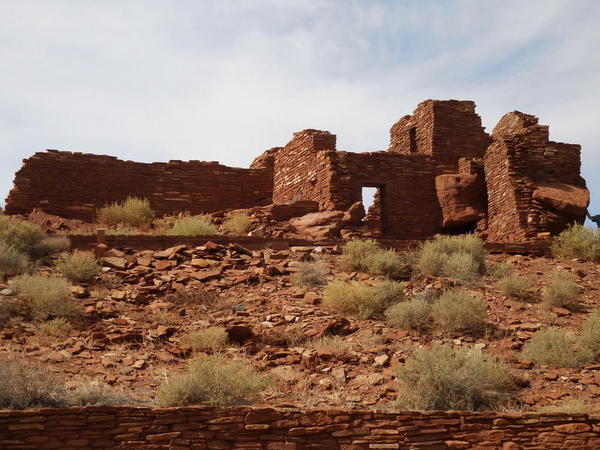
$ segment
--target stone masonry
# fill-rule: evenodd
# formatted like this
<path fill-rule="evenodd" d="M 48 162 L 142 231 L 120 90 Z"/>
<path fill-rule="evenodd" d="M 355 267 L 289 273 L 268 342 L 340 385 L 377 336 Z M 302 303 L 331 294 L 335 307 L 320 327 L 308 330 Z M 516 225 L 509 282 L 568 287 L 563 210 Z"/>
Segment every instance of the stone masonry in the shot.
<path fill-rule="evenodd" d="M 138 408 L 130 407 L 79 407 L 75 408 L 0 412 L 0 447 L 4 449 L 78 449 L 99 448 L 172 449 L 176 448 L 205 449 L 252 449 L 297 450 L 309 448 L 357 450 L 362 449 L 465 449 L 469 448 L 508 449 L 536 448 L 553 449 L 600 447 L 600 416 L 584 414 L 571 415 L 556 413 L 501 414 L 440 411 L 429 412 L 356 410 L 312 410 L 240 407 Z"/>
<path fill-rule="evenodd" d="M 390 239 L 427 239 L 438 233 L 459 233 L 475 231 L 492 242 L 522 242 L 562 231 L 571 223 L 583 223 L 590 195 L 580 174 L 580 146 L 549 141 L 548 126 L 539 125 L 536 117 L 516 111 L 504 116 L 489 136 L 483 128 L 473 101 L 427 100 L 418 105 L 413 114 L 402 117 L 390 130 L 390 145 L 386 151 L 354 153 L 336 150 L 336 136 L 327 131 L 308 129 L 296 133 L 285 147 L 273 147 L 254 160 L 250 169 L 230 168 L 218 164 L 195 161 L 145 164 L 119 160 L 114 157 L 54 151 L 38 153 L 26 160 L 17 174 L 6 204 L 6 211 L 11 214 L 25 214 L 36 208 L 64 217 L 93 220 L 96 209 L 107 203 L 123 200 L 129 195 L 148 198 L 159 215 L 183 212 L 206 213 L 273 204 L 282 205 L 302 201 L 317 202 L 320 211 L 346 211 L 362 199 L 362 188 L 377 187 L 376 203 L 366 215 L 362 225 L 372 235 Z"/>

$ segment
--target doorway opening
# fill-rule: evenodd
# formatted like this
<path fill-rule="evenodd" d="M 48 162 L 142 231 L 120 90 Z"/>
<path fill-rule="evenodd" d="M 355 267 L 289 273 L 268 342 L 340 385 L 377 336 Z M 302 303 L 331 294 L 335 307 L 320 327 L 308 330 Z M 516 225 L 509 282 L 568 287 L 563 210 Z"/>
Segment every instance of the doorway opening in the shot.
<path fill-rule="evenodd" d="M 366 227 L 368 233 L 378 237 L 383 235 L 383 222 L 382 218 L 383 214 L 384 194 L 384 186 L 362 186 L 362 201 L 366 214 L 363 220 L 363 223 Z"/>

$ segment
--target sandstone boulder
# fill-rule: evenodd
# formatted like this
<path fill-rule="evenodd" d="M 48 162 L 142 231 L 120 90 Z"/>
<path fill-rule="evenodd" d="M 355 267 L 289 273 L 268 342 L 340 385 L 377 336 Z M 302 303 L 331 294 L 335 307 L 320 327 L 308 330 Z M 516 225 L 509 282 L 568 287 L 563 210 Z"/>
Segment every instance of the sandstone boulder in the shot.
<path fill-rule="evenodd" d="M 322 211 L 324 212 L 310 213 L 300 217 L 291 219 L 290 223 L 295 229 L 298 234 L 312 238 L 322 238 L 337 237 L 342 224 L 342 219 L 344 215 L 344 211 Z"/>
<path fill-rule="evenodd" d="M 353 204 L 344 214 L 342 219 L 344 226 L 360 226 L 366 214 L 362 201 L 358 201 Z"/>
<path fill-rule="evenodd" d="M 579 187 L 563 183 L 545 183 L 543 184 L 538 184 L 533 194 L 533 198 L 545 206 L 563 213 L 578 216 L 585 216 L 590 200 L 590 192 L 585 188 Z"/>
<path fill-rule="evenodd" d="M 465 226 L 473 223 L 484 217 L 485 207 L 485 187 L 484 182 L 481 176 L 476 174 L 462 173 L 457 174 L 450 174 L 440 175 L 436 177 L 436 185 L 437 195 L 443 214 L 443 227 L 447 228 Z"/>

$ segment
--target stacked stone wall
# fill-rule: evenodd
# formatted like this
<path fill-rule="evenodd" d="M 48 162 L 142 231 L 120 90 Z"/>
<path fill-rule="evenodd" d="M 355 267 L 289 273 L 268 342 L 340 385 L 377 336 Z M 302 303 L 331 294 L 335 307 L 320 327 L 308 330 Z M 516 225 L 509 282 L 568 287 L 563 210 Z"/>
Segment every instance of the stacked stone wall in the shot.
<path fill-rule="evenodd" d="M 110 156 L 55 151 L 39 152 L 27 159 L 15 176 L 14 187 L 6 200 L 6 212 L 12 214 L 28 214 L 34 207 L 63 217 L 92 220 L 97 208 L 116 201 L 122 201 L 130 195 L 147 198 L 158 215 L 178 213 L 187 211 L 194 214 L 212 212 L 229 208 L 236 209 L 270 204 L 272 200 L 272 172 L 269 168 L 253 169 L 230 168 L 216 163 L 193 161 L 171 161 L 167 163 L 141 163 L 121 160 Z"/>
<path fill-rule="evenodd" d="M 458 449 L 471 448 L 509 449 L 532 448 L 600 448 L 600 415 L 532 414 L 513 415 L 507 414 L 452 412 L 386 412 L 367 410 L 308 410 L 241 407 L 213 408 L 190 407 L 180 408 L 86 407 L 79 408 L 0 412 L 0 447 L 4 449 L 44 448 L 51 449 L 127 448 L 144 449 L 190 448 L 195 449 L 231 449 L 235 448 L 285 450 L 297 450 L 309 448 L 358 450 L 363 449 L 450 448 Z"/>

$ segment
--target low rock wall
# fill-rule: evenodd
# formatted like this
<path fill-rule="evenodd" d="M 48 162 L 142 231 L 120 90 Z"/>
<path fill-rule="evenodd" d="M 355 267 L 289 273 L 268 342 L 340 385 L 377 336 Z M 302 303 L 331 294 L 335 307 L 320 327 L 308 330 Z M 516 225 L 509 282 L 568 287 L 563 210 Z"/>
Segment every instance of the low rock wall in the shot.
<path fill-rule="evenodd" d="M 330 449 L 481 448 L 493 449 L 548 448 L 600 448 L 600 415 L 570 415 L 554 413 L 513 415 L 505 414 L 457 412 L 380 412 L 368 410 L 312 410 L 235 407 L 138 408 L 130 407 L 88 407 L 84 408 L 50 409 L 0 412 L 0 449 L 44 448 L 67 449 L 91 448 L 180 449 L 227 449 L 231 448 L 287 450 L 310 448 Z"/>

